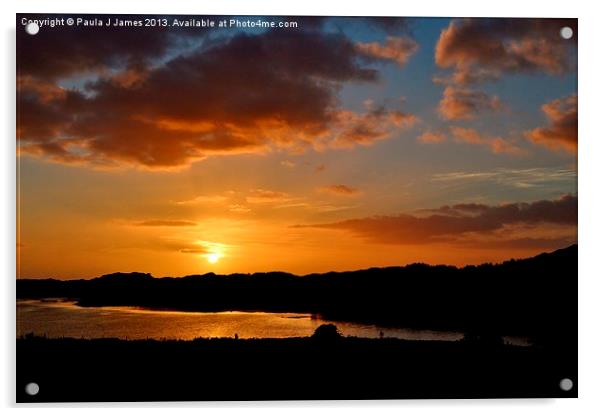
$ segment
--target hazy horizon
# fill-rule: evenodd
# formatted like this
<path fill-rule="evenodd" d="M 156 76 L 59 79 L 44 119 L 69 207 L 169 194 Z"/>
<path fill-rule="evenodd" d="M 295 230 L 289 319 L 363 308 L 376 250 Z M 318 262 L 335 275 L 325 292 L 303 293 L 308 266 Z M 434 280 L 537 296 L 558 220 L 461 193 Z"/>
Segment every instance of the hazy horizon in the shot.
<path fill-rule="evenodd" d="M 150 275 L 151 278 L 181 278 L 193 276 L 201 276 L 209 274 L 214 274 L 218 276 L 244 275 L 263 274 L 283 274 L 292 275 L 298 277 L 304 277 L 314 275 L 322 275 L 330 273 L 339 273 L 363 271 L 371 269 L 400 268 L 417 265 L 425 265 L 431 267 L 454 267 L 460 269 L 471 266 L 494 265 L 499 265 L 509 261 L 526 260 L 537 256 L 540 254 L 550 254 L 556 251 L 568 249 L 579 244 L 576 243 L 569 246 L 539 253 L 534 256 L 518 258 L 510 258 L 497 262 L 490 262 L 474 264 L 457 265 L 438 263 L 440 264 L 433 264 L 416 262 L 387 266 L 374 266 L 362 269 L 336 270 L 330 270 L 298 274 L 282 270 L 261 270 L 253 272 L 244 272 L 216 273 L 211 271 L 203 273 L 198 273 L 183 275 L 157 275 L 141 270 L 115 271 L 95 276 L 83 276 L 68 278 L 58 278 L 55 276 L 47 276 L 33 277 L 23 276 L 17 277 L 17 279 L 32 280 L 57 279 L 60 280 L 90 280 L 101 277 L 122 274 L 128 275 L 131 274 L 141 274 Z"/>

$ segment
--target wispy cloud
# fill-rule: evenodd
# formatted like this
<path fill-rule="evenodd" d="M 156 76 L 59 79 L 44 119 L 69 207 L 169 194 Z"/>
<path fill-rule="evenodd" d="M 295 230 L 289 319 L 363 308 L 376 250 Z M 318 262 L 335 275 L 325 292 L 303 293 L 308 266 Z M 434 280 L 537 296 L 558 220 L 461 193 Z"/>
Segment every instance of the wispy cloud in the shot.
<path fill-rule="evenodd" d="M 318 188 L 318 191 L 324 193 L 341 196 L 356 196 L 361 194 L 361 190 L 346 185 L 340 184 L 332 185 L 325 186 Z"/>
<path fill-rule="evenodd" d="M 296 165 L 297 164 L 289 160 L 284 160 L 280 162 L 281 165 L 286 167 L 289 168 L 294 168 Z"/>
<path fill-rule="evenodd" d="M 496 96 L 491 96 L 485 92 L 451 86 L 447 86 L 444 91 L 443 96 L 439 104 L 438 111 L 441 117 L 446 120 L 472 120 L 482 113 L 491 112 L 496 112 L 501 111 L 504 107 L 500 99 Z"/>
<path fill-rule="evenodd" d="M 197 225 L 195 222 L 182 220 L 147 220 L 145 221 L 137 222 L 133 225 L 147 227 L 192 227 Z"/>
<path fill-rule="evenodd" d="M 389 36 L 384 44 L 376 42 L 364 43 L 360 42 L 356 44 L 356 47 L 360 53 L 376 59 L 395 62 L 401 67 L 405 66 L 409 59 L 418 49 L 418 45 L 416 41 L 409 37 L 401 37 Z"/>
<path fill-rule="evenodd" d="M 559 168 L 542 168 L 513 169 L 503 168 L 487 171 L 474 172 L 466 171 L 460 171 L 436 174 L 432 175 L 431 179 L 435 182 L 457 182 L 490 181 L 503 185 L 519 188 L 541 187 L 561 183 L 574 183 L 576 180 L 576 173 L 573 169 Z"/>
<path fill-rule="evenodd" d="M 182 205 L 210 204 L 226 202 L 230 197 L 230 195 L 224 194 L 216 194 L 214 195 L 202 195 L 196 196 L 190 199 L 178 201 L 175 201 L 175 204 Z"/>
<path fill-rule="evenodd" d="M 261 204 L 280 203 L 293 200 L 293 199 L 289 194 L 285 192 L 263 189 L 258 188 L 250 190 L 249 194 L 245 199 L 247 203 L 254 204 Z"/>
<path fill-rule="evenodd" d="M 417 141 L 421 143 L 441 143 L 447 140 L 446 134 L 441 131 L 438 131 L 428 130 L 423 133 L 417 138 Z"/>
<path fill-rule="evenodd" d="M 500 137 L 492 137 L 486 136 L 478 132 L 474 129 L 456 126 L 451 126 L 450 129 L 456 142 L 484 146 L 490 149 L 491 152 L 497 154 L 508 154 L 518 156 L 526 154 L 526 150 L 519 147 L 510 141 Z"/>
<path fill-rule="evenodd" d="M 252 211 L 250 208 L 245 205 L 241 204 L 231 204 L 228 206 L 228 210 L 231 212 L 236 213 L 247 213 Z"/>
<path fill-rule="evenodd" d="M 205 254 L 209 252 L 206 248 L 185 248 L 180 250 L 181 253 L 190 254 Z"/>

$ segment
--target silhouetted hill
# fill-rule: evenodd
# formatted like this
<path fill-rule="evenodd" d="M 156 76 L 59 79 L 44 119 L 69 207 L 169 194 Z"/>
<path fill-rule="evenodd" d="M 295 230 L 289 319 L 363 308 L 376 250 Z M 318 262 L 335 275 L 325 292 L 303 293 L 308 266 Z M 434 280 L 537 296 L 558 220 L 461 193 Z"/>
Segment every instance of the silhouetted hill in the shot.
<path fill-rule="evenodd" d="M 290 312 L 319 314 L 327 319 L 352 321 L 404 327 L 463 330 L 472 334 L 527 335 L 539 342 L 576 348 L 577 314 L 577 245 L 526 259 L 459 268 L 451 266 L 431 266 L 424 264 L 297 276 L 283 272 L 223 275 L 207 274 L 174 278 L 170 277 L 156 278 L 144 273 L 116 273 L 89 280 L 76 281 L 17 279 L 17 298 L 31 298 L 63 297 L 77 299 L 80 306 L 134 306 L 191 311 L 221 311 L 225 310 Z"/>
<path fill-rule="evenodd" d="M 154 277 L 149 273 L 132 272 L 130 273 L 117 272 L 115 273 L 104 275 L 97 278 L 94 280 L 101 281 L 116 281 L 120 280 L 129 282 L 130 283 L 137 281 L 139 282 L 143 282 Z"/>

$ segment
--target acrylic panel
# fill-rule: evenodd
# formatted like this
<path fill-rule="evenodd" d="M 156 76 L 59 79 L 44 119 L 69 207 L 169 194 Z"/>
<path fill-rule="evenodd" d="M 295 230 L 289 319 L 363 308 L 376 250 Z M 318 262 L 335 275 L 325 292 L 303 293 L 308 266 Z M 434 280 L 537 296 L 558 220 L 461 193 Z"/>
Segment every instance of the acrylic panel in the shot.
<path fill-rule="evenodd" d="M 19 14 L 17 18 L 17 371 L 17 402 L 492 398 L 577 397 L 577 19 L 499 18 L 113 15 Z"/>

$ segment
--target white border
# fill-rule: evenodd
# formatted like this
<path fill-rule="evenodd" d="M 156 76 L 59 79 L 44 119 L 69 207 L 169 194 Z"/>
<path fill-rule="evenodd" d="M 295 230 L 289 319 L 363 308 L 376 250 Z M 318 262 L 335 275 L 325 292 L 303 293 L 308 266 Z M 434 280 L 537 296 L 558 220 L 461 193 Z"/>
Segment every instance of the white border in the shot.
<path fill-rule="evenodd" d="M 175 403 L 59 405 L 47 406 L 44 412 L 51 415 L 80 414 L 82 406 L 95 415 L 107 412 L 102 407 L 109 406 L 116 412 L 128 412 L 143 406 L 147 414 L 164 414 L 167 407 L 190 413 L 234 413 L 243 410 L 256 415 L 289 413 L 306 415 L 309 411 L 321 414 L 339 413 L 363 415 L 372 411 L 384 414 L 398 414 L 406 411 L 429 415 L 444 413 L 452 415 L 500 415 L 509 413 L 557 415 L 578 414 L 602 414 L 601 330 L 599 320 L 601 316 L 602 290 L 600 265 L 601 205 L 601 173 L 600 100 L 602 93 L 600 86 L 601 55 L 600 41 L 601 15 L 594 1 L 544 1 L 506 0 L 495 2 L 477 2 L 469 0 L 398 2 L 391 0 L 371 0 L 363 2 L 310 0 L 292 2 L 260 0 L 245 0 L 197 2 L 179 0 L 132 2 L 113 0 L 87 2 L 80 0 L 22 0 L 13 4 L 1 3 L 3 31 L 1 77 L 3 95 L 1 115 L 5 133 L 2 143 L 2 165 L 0 169 L 2 237 L 0 241 L 1 264 L 4 272 L 1 277 L 0 295 L 2 299 L 0 327 L 1 331 L 0 404 L 14 412 L 14 345 L 15 323 L 14 295 L 15 257 L 15 67 L 15 12 L 96 13 L 130 13 L 290 15 L 495 16 L 522 17 L 575 17 L 579 18 L 579 235 L 579 279 L 580 313 L 579 400 L 509 400 L 318 402 Z M 18 406 L 28 415 L 43 406 Z"/>

